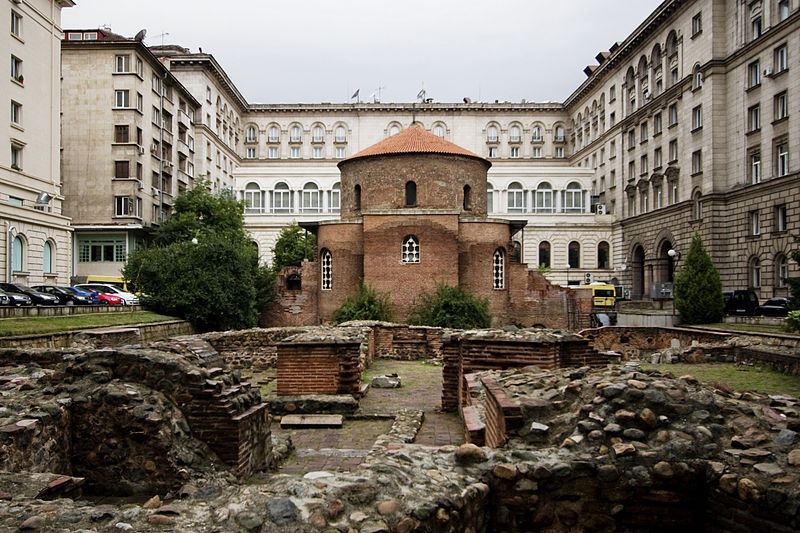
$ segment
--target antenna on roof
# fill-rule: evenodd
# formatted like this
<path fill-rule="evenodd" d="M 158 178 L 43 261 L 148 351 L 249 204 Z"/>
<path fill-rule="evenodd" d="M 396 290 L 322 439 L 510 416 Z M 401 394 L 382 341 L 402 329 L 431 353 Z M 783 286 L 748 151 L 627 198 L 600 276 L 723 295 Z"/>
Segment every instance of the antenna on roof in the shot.
<path fill-rule="evenodd" d="M 134 39 L 137 41 L 141 42 L 143 41 L 145 37 L 147 32 L 146 29 L 142 29 L 135 35 Z"/>

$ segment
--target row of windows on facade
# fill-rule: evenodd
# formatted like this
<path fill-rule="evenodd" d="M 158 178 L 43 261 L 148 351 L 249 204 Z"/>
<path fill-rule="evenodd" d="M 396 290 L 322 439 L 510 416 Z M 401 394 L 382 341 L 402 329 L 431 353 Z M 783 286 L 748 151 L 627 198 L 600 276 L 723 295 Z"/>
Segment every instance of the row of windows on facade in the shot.
<path fill-rule="evenodd" d="M 136 74 L 139 78 L 143 78 L 143 60 L 137 56 L 135 60 L 135 71 L 131 70 L 131 54 L 117 54 L 115 57 L 115 65 L 114 72 L 117 74 Z M 163 97 L 166 100 L 171 103 L 173 99 L 173 87 L 166 83 L 158 73 L 154 72 L 151 79 L 151 86 L 152 90 L 159 98 Z M 126 108 L 130 107 L 129 90 L 124 90 L 127 94 L 122 101 L 123 96 L 119 95 L 122 90 L 115 90 L 115 107 L 122 108 Z M 190 121 L 194 121 L 194 112 L 183 98 L 179 98 L 178 107 L 178 111 L 186 116 Z M 137 104 L 141 104 L 143 98 L 141 94 L 137 92 Z M 142 111 L 141 105 L 137 105 L 137 110 Z"/>
<path fill-rule="evenodd" d="M 11 268 L 12 272 L 19 273 L 27 272 L 28 268 L 28 260 L 29 248 L 27 239 L 23 234 L 17 234 L 12 241 L 11 250 Z M 42 246 L 42 273 L 46 275 L 55 273 L 54 267 L 55 253 L 56 248 L 54 242 L 50 240 L 45 240 Z"/>
<path fill-rule="evenodd" d="M 577 214 L 586 212 L 587 203 L 586 199 L 587 193 L 578 182 L 570 182 L 564 190 L 556 190 L 548 181 L 539 183 L 534 190 L 526 190 L 520 182 L 512 182 L 505 191 L 506 201 L 505 205 L 507 212 L 514 213 L 530 212 L 535 213 L 572 213 Z M 495 197 L 502 198 L 502 193 L 494 188 L 492 184 L 487 183 L 487 208 L 489 213 L 495 212 Z"/>
<path fill-rule="evenodd" d="M 421 252 L 420 241 L 415 235 L 407 235 L 402 241 L 400 253 L 400 262 L 403 264 L 417 264 L 421 262 Z M 497 248 L 493 254 L 492 267 L 492 287 L 496 290 L 501 290 L 505 288 L 505 261 L 506 256 L 504 248 Z M 326 249 L 322 249 L 320 255 L 321 279 L 321 290 L 332 290 L 333 286 L 333 258 L 331 252 Z"/>
<path fill-rule="evenodd" d="M 122 217 L 143 218 L 143 201 L 141 197 L 135 196 L 114 196 L 114 217 Z M 156 223 L 160 221 L 170 213 L 171 207 L 169 201 L 169 193 L 165 190 L 162 198 L 162 192 L 155 190 L 153 193 L 153 203 L 151 207 L 151 220 Z M 185 190 L 182 186 L 180 192 Z"/>
<path fill-rule="evenodd" d="M 126 245 L 124 237 L 106 237 L 104 238 L 79 239 L 78 244 L 78 262 L 112 262 L 123 263 L 127 260 Z"/>
<path fill-rule="evenodd" d="M 326 156 L 326 151 L 324 146 L 312 146 L 310 155 L 312 159 L 324 159 Z M 281 149 L 277 146 L 268 146 L 265 154 L 267 159 L 279 159 L 281 156 Z M 300 159 L 304 156 L 300 146 L 289 146 L 289 158 L 294 159 Z M 244 155 L 245 159 L 257 159 L 259 156 L 259 149 L 256 147 L 246 147 Z M 346 157 L 346 147 L 337 145 L 334 149 L 334 157 L 338 159 L 342 159 Z"/>
<path fill-rule="evenodd" d="M 537 265 L 541 268 L 553 268 L 554 266 L 558 268 L 576 269 L 587 268 L 582 265 L 581 256 L 581 244 L 576 241 L 569 242 L 567 246 L 567 265 L 553 265 L 551 259 L 553 255 L 552 247 L 550 241 L 540 241 L 537 248 L 538 253 L 537 258 Z M 611 268 L 610 255 L 610 244 L 606 241 L 601 241 L 597 244 L 596 253 L 596 261 L 595 268 L 607 270 Z"/>
<path fill-rule="evenodd" d="M 521 143 L 523 140 L 523 127 L 520 125 L 513 125 L 508 128 L 508 143 Z M 499 132 L 501 131 L 500 126 L 496 124 L 490 124 L 486 129 L 486 143 L 500 143 L 500 138 Z M 540 142 L 544 142 L 544 126 L 537 124 L 530 129 L 530 140 L 535 143 Z M 554 131 L 553 142 L 565 142 L 565 129 L 563 125 L 556 125 L 553 130 Z M 434 131 L 435 135 L 444 136 L 443 130 L 440 135 Z"/>
<path fill-rule="evenodd" d="M 321 125 L 314 125 L 311 129 L 311 143 L 325 143 L 326 128 Z M 292 125 L 289 129 L 289 143 L 303 143 L 303 128 L 299 125 Z M 276 125 L 272 125 L 267 128 L 267 143 L 279 143 L 281 140 L 281 128 Z M 248 125 L 245 129 L 245 143 L 258 143 L 259 131 L 257 126 L 253 125 Z M 347 137 L 346 128 L 340 125 L 335 127 L 334 132 L 334 143 L 347 143 Z"/>
<path fill-rule="evenodd" d="M 787 284 L 786 280 L 789 276 L 789 262 L 787 256 L 783 254 L 778 254 L 773 261 L 773 269 L 772 286 L 776 288 L 786 288 Z M 748 262 L 748 283 L 751 288 L 761 288 L 763 285 L 763 277 L 764 271 L 760 257 L 751 257 Z"/>

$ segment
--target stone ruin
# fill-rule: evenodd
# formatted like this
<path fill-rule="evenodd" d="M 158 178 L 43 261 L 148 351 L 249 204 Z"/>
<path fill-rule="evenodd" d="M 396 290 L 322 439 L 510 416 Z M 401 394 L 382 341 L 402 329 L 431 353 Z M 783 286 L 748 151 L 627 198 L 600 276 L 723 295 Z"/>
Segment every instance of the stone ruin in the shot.
<path fill-rule="evenodd" d="M 428 447 L 412 443 L 422 420 L 419 412 L 398 412 L 391 430 L 377 439 L 365 462 L 348 473 L 310 472 L 303 476 L 260 472 L 272 462 L 268 416 L 260 395 L 225 367 L 218 351 L 198 336 L 149 345 L 99 350 L 11 350 L 0 353 L 0 462 L 0 530 L 65 531 L 290 532 L 365 533 L 395 532 L 658 531 L 796 531 L 800 525 L 800 406 L 795 398 L 726 391 L 702 385 L 691 377 L 638 371 L 637 365 L 592 367 L 598 354 L 578 338 L 554 335 L 550 360 L 560 365 L 535 364 L 522 356 L 512 369 L 470 367 L 457 373 L 456 407 L 469 407 L 484 430 L 467 433 L 468 440 L 482 439 L 487 445 Z M 489 346 L 508 348 L 519 342 L 531 355 L 547 343 L 546 335 L 442 332 L 442 357 L 459 353 L 462 363 Z M 137 494 L 141 499 L 101 505 L 79 498 L 82 489 L 89 494 Z M 258 332 L 241 332 L 250 345 Z"/>

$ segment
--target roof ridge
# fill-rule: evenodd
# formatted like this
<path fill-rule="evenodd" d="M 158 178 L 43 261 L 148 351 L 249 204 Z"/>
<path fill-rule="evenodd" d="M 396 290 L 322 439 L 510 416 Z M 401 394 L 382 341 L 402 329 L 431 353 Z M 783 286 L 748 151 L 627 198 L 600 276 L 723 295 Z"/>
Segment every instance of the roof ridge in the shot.
<path fill-rule="evenodd" d="M 488 162 L 485 158 L 427 131 L 418 125 L 413 125 L 381 141 L 366 148 L 343 160 L 347 161 L 359 158 L 380 155 L 410 153 L 431 153 L 467 156 L 475 158 Z"/>

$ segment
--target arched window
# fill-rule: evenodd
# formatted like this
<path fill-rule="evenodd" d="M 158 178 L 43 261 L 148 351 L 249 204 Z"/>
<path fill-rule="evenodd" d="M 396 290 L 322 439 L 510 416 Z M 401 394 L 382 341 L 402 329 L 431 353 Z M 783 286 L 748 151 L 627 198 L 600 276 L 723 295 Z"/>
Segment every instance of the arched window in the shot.
<path fill-rule="evenodd" d="M 502 248 L 498 248 L 494 253 L 493 260 L 493 289 L 504 289 L 504 275 L 505 255 Z"/>
<path fill-rule="evenodd" d="M 542 141 L 542 130 L 541 126 L 537 125 L 535 125 L 532 130 L 532 141 L 534 142 L 538 142 Z"/>
<path fill-rule="evenodd" d="M 494 188 L 492 184 L 487 182 L 487 213 L 493 213 L 494 209 L 493 208 L 493 190 Z"/>
<path fill-rule="evenodd" d="M 703 74 L 701 70 L 699 65 L 696 65 L 693 71 L 692 82 L 692 88 L 696 90 L 701 88 L 703 83 Z"/>
<path fill-rule="evenodd" d="M 400 126 L 394 124 L 390 126 L 389 131 L 389 136 L 392 136 L 400 132 Z"/>
<path fill-rule="evenodd" d="M 268 128 L 268 142 L 272 143 L 279 142 L 280 136 L 280 131 L 278 127 L 273 125 Z"/>
<path fill-rule="evenodd" d="M 471 210 L 471 187 L 468 185 L 464 185 L 463 190 L 463 210 Z"/>
<path fill-rule="evenodd" d="M 550 268 L 551 264 L 551 247 L 549 241 L 543 241 L 539 243 L 538 250 L 538 266 L 544 268 Z"/>
<path fill-rule="evenodd" d="M 43 248 L 43 274 L 49 274 L 53 273 L 53 246 L 50 241 L 45 241 Z"/>
<path fill-rule="evenodd" d="M 756 257 L 750 260 L 750 286 L 754 288 L 761 288 L 761 266 L 759 258 Z"/>
<path fill-rule="evenodd" d="M 312 130 L 312 141 L 318 143 L 324 141 L 324 128 L 319 125 L 315 125 Z"/>
<path fill-rule="evenodd" d="M 324 248 L 321 253 L 321 290 L 332 290 L 332 256 L 330 251 Z"/>
<path fill-rule="evenodd" d="M 335 142 L 346 142 L 346 131 L 344 127 L 340 125 L 336 127 L 335 132 Z"/>
<path fill-rule="evenodd" d="M 24 265 L 24 255 L 25 249 L 23 238 L 17 235 L 12 242 L 12 272 L 19 272 L 23 271 Z"/>
<path fill-rule="evenodd" d="M 521 184 L 517 182 L 512 182 L 508 188 L 507 202 L 508 212 L 524 212 L 525 204 L 525 193 Z"/>
<path fill-rule="evenodd" d="M 340 183 L 338 182 L 333 185 L 331 190 L 329 193 L 329 199 L 328 206 L 330 212 L 336 213 L 340 211 Z"/>
<path fill-rule="evenodd" d="M 498 142 L 498 129 L 495 125 L 490 125 L 487 129 L 487 142 L 493 143 L 494 142 Z"/>
<path fill-rule="evenodd" d="M 434 126 L 433 131 L 434 135 L 439 136 L 437 137 L 443 138 L 445 134 L 445 130 L 443 126 L 439 124 L 438 124 Z"/>
<path fill-rule="evenodd" d="M 555 129 L 555 141 L 558 142 L 563 142 L 565 139 L 564 128 L 562 125 L 558 125 Z"/>
<path fill-rule="evenodd" d="M 318 213 L 320 210 L 320 196 L 318 187 L 313 183 L 309 182 L 304 185 L 302 192 L 302 212 L 307 213 Z"/>
<path fill-rule="evenodd" d="M 519 142 L 521 139 L 520 130 L 519 126 L 515 125 L 510 128 L 509 135 L 509 142 Z"/>
<path fill-rule="evenodd" d="M 297 291 L 302 290 L 302 277 L 298 274 L 292 274 L 287 277 L 286 286 L 287 290 Z"/>
<path fill-rule="evenodd" d="M 568 246 L 568 263 L 571 268 L 580 268 L 580 244 L 576 241 L 571 241 Z"/>
<path fill-rule="evenodd" d="M 245 211 L 249 213 L 260 213 L 263 209 L 263 194 L 258 184 L 254 182 L 251 182 L 246 185 L 244 193 L 245 207 Z"/>
<path fill-rule="evenodd" d="M 579 182 L 570 182 L 564 192 L 564 213 L 583 213 L 583 191 Z"/>
<path fill-rule="evenodd" d="M 246 130 L 246 142 L 256 142 L 257 140 L 256 130 L 255 126 L 248 126 Z"/>
<path fill-rule="evenodd" d="M 695 219 L 698 220 L 702 219 L 703 215 L 701 199 L 701 194 L 699 190 L 693 195 L 694 205 L 694 211 Z"/>
<path fill-rule="evenodd" d="M 290 130 L 290 142 L 301 142 L 302 138 L 302 131 L 299 125 L 293 125 Z"/>
<path fill-rule="evenodd" d="M 420 263 L 420 248 L 418 239 L 414 235 L 409 235 L 404 238 L 402 246 L 402 263 Z"/>
<path fill-rule="evenodd" d="M 292 192 L 289 187 L 285 182 L 278 182 L 271 193 L 272 197 L 272 201 L 271 204 L 273 213 L 289 213 L 292 209 Z"/>
<path fill-rule="evenodd" d="M 550 213 L 554 212 L 553 191 L 551 184 L 548 182 L 543 182 L 537 186 L 535 193 L 535 209 L 537 213 Z"/>
<path fill-rule="evenodd" d="M 359 184 L 356 184 L 354 188 L 354 209 L 356 210 L 360 210 L 361 208 L 361 188 Z"/>
<path fill-rule="evenodd" d="M 610 248 L 608 242 L 602 241 L 598 243 L 597 252 L 597 268 L 602 269 L 610 269 Z"/>
<path fill-rule="evenodd" d="M 776 257 L 775 263 L 776 265 L 776 273 L 775 286 L 780 288 L 787 287 L 786 278 L 788 278 L 789 272 L 789 268 L 788 261 L 786 255 L 781 254 Z"/>
<path fill-rule="evenodd" d="M 408 181 L 405 185 L 405 207 L 411 207 L 416 206 L 417 202 L 417 189 L 415 181 Z"/>

